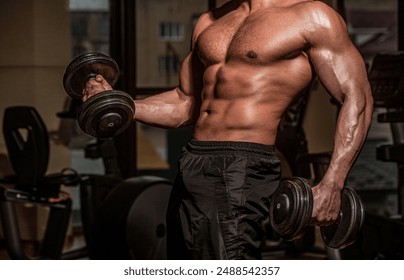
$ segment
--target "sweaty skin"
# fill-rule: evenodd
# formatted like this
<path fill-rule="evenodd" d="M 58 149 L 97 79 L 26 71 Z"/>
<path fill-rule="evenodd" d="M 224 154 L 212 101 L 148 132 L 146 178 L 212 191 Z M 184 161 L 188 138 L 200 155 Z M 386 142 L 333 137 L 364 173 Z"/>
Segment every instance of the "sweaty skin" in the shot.
<path fill-rule="evenodd" d="M 320 1 L 300 0 L 233 0 L 216 9 L 201 16 L 195 27 L 192 39 L 192 49 L 181 65 L 178 88 L 141 100 L 135 100 L 136 111 L 134 119 L 145 124 L 168 128 L 173 128 L 195 124 L 194 138 L 198 140 L 231 141 L 245 141 L 273 145 L 276 138 L 277 128 L 283 113 L 295 96 L 307 88 L 316 75 L 328 91 L 341 105 L 335 133 L 335 144 L 329 168 L 320 183 L 313 188 L 314 206 L 312 217 L 313 224 L 322 225 L 329 224 L 337 218 L 340 206 L 340 198 L 346 177 L 364 142 L 371 120 L 373 102 L 363 59 L 350 40 L 345 24 L 339 15 L 331 8 Z M 112 88 L 99 76 L 94 80 L 89 80 L 82 101 L 101 91 Z"/>

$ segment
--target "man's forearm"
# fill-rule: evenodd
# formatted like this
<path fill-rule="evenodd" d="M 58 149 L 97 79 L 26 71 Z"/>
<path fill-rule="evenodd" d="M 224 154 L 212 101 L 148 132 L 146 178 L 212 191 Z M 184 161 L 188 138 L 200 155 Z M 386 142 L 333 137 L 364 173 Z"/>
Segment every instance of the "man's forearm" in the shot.
<path fill-rule="evenodd" d="M 195 105 L 191 97 L 183 95 L 176 89 L 143 99 L 135 101 L 135 111 L 134 120 L 149 125 L 166 128 L 176 128 L 192 124 L 194 120 L 194 107 Z"/>
<path fill-rule="evenodd" d="M 364 98 L 359 100 L 354 98 L 345 100 L 345 101 L 341 108 L 338 119 L 336 128 L 334 150 L 329 167 L 322 181 L 328 185 L 339 188 L 343 187 L 347 176 L 361 149 L 365 140 L 371 121 L 373 109 L 373 101 L 370 93 L 366 93 Z"/>

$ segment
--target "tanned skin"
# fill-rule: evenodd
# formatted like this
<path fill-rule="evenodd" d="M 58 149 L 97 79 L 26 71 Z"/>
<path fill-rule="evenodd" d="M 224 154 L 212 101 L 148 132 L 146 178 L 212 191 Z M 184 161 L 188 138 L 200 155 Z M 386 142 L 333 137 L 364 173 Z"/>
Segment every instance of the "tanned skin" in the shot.
<path fill-rule="evenodd" d="M 245 141 L 271 145 L 275 143 L 278 125 L 282 115 L 295 96 L 307 88 L 316 75 L 328 91 L 341 105 L 335 133 L 335 142 L 332 158 L 328 169 L 321 181 L 313 187 L 314 205 L 311 223 L 319 225 L 326 225 L 336 220 L 339 212 L 341 192 L 348 173 L 364 142 L 370 125 L 373 108 L 373 102 L 364 62 L 362 58 L 350 40 L 345 23 L 333 9 L 320 1 L 302 0 L 233 0 L 216 9 L 201 16 L 195 27 L 192 39 L 192 50 L 183 61 L 179 76 L 179 85 L 175 89 L 141 100 L 135 100 L 136 111 L 134 119 L 145 124 L 168 128 L 174 128 L 195 124 L 194 139 L 208 141 Z M 95 80 L 88 81 L 83 97 L 83 102 L 94 94 L 112 87 L 99 75 Z"/>

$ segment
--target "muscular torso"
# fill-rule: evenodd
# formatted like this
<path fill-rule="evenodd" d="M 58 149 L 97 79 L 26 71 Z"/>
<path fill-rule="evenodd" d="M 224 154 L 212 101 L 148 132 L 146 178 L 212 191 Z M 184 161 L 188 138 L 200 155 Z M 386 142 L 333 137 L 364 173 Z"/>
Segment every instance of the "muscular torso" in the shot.
<path fill-rule="evenodd" d="M 304 17 L 295 15 L 300 12 L 300 6 L 281 8 L 273 7 L 265 8 L 251 13 L 246 7 L 241 6 L 230 11 L 226 11 L 225 15 L 216 19 L 212 17 L 204 19 L 206 26 L 197 36 L 193 52 L 202 63 L 204 70 L 203 79 L 202 100 L 199 117 L 197 121 L 194 138 L 200 140 L 243 141 L 271 144 L 275 142 L 277 128 L 283 113 L 294 97 L 306 88 L 310 83 L 314 74 L 306 53 L 307 45 L 303 35 L 306 28 Z"/>
<path fill-rule="evenodd" d="M 316 223 L 327 224 L 338 217 L 340 208 L 340 199 L 347 175 L 364 143 L 372 118 L 372 95 L 363 58 L 352 43 L 344 21 L 333 9 L 321 1 L 303 0 L 231 0 L 218 10 L 202 15 L 195 28 L 192 40 L 192 50 L 182 63 L 179 78 L 179 86 L 173 89 L 135 102 L 136 108 L 134 119 L 147 124 L 168 128 L 173 128 L 195 124 L 194 136 L 197 140 L 244 141 L 268 144 L 274 144 L 277 130 L 282 115 L 293 99 L 310 85 L 315 73 L 330 95 L 341 104 L 335 130 L 333 153 L 329 166 L 320 182 L 312 188 L 314 200 L 312 218 Z"/>

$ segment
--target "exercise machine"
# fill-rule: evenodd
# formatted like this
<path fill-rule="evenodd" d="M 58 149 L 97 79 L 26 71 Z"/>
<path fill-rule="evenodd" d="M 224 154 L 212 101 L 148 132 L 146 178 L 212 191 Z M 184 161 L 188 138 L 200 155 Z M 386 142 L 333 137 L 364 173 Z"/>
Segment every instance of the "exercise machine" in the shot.
<path fill-rule="evenodd" d="M 49 152 L 48 132 L 39 114 L 33 107 L 23 106 L 6 108 L 3 128 L 9 157 L 16 175 L 5 179 L 2 183 L 13 184 L 14 188 L 0 187 L 0 212 L 6 247 L 11 259 L 75 259 L 79 258 L 102 259 L 162 259 L 166 258 L 165 237 L 165 214 L 172 183 L 163 178 L 151 176 L 141 176 L 124 180 L 120 176 L 112 143 L 112 139 L 100 141 L 86 148 L 87 157 L 102 157 L 105 168 L 105 175 L 81 174 L 69 168 L 65 169 L 61 173 L 45 175 L 48 166 Z M 28 203 L 51 208 L 39 254 L 34 256 L 27 255 L 23 247 L 15 207 L 16 203 Z M 86 246 L 70 251 L 64 250 L 66 234 L 70 221 L 72 198 L 61 190 L 62 186 L 80 187 L 81 217 Z"/>
<path fill-rule="evenodd" d="M 44 206 L 50 209 L 46 228 L 38 258 L 45 259 L 59 259 L 61 255 L 68 227 L 72 201 L 68 195 L 59 200 L 61 194 L 61 185 L 67 185 L 76 184 L 70 173 L 63 172 L 44 176 L 48 165 L 49 153 L 49 140 L 44 123 L 35 109 L 28 107 L 15 107 L 5 109 L 3 129 L 4 136 L 12 166 L 16 175 L 2 179 L 2 184 L 13 184 L 15 188 L 7 188 L 0 185 L 0 212 L 5 242 L 10 258 L 15 259 L 30 259 L 23 248 L 15 205 L 17 203 L 27 203 Z"/>

